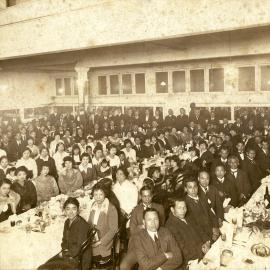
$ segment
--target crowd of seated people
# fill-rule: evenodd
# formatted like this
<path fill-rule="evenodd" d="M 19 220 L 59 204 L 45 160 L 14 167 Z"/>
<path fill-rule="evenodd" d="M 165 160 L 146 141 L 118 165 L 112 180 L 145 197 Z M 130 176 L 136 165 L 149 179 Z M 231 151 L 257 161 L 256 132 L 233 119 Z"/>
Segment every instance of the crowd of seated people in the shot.
<path fill-rule="evenodd" d="M 109 113 L 106 109 L 75 115 L 59 114 L 55 111 L 50 115 L 25 124 L 18 121 L 7 122 L 0 118 L 0 221 L 7 219 L 9 215 L 22 213 L 61 193 L 68 195 L 79 189 L 91 186 L 94 202 L 90 210 L 88 223 L 99 230 L 96 239 L 92 246 L 92 257 L 105 259 L 109 256 L 113 237 L 121 225 L 126 224 L 122 229 L 125 239 L 129 241 L 125 256 L 121 259 L 120 269 L 131 269 L 137 262 L 140 269 L 174 269 L 187 266 L 189 260 L 202 258 L 219 236 L 224 215 L 230 208 L 244 205 L 259 186 L 262 178 L 270 174 L 270 156 L 269 152 L 270 134 L 270 115 L 262 109 L 250 114 L 246 111 L 231 124 L 227 118 L 219 118 L 213 113 L 192 106 L 189 116 L 182 107 L 177 117 L 170 108 L 165 119 L 158 110 L 153 115 L 146 109 L 142 116 L 139 111 L 130 109 L 123 115 L 119 109 Z M 78 215 L 78 203 L 74 201 L 67 201 L 65 210 L 69 213 L 64 232 L 73 228 L 71 224 L 78 221 L 77 226 L 82 226 L 84 235 L 79 239 L 78 246 L 86 236 L 85 224 Z M 153 165 L 145 170 L 144 163 L 153 156 L 162 156 L 166 160 L 160 165 Z M 135 166 L 144 177 L 142 184 L 133 179 Z M 63 246 L 70 240 L 64 239 Z"/>

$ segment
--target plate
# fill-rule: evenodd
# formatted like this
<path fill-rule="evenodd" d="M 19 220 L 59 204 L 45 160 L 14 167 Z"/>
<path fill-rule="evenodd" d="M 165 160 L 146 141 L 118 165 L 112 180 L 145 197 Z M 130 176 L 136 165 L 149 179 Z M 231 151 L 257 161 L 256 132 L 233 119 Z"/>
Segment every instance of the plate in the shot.
<path fill-rule="evenodd" d="M 262 243 L 258 243 L 260 244 L 256 244 L 252 245 L 251 250 L 252 253 L 257 256 L 262 257 L 269 257 L 270 255 L 270 248 L 264 244 Z"/>

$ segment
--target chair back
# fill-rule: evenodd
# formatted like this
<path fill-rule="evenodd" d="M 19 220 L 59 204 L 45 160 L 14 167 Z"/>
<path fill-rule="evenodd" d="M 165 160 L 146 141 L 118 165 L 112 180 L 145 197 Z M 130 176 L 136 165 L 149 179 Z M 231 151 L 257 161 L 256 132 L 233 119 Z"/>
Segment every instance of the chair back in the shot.
<path fill-rule="evenodd" d="M 79 264 L 78 265 L 78 269 L 81 270 L 82 270 L 82 261 L 84 252 L 87 250 L 92 243 L 94 237 L 97 232 L 97 231 L 94 227 L 90 230 L 88 238 L 83 242 L 78 253 L 74 258 L 78 257 Z"/>

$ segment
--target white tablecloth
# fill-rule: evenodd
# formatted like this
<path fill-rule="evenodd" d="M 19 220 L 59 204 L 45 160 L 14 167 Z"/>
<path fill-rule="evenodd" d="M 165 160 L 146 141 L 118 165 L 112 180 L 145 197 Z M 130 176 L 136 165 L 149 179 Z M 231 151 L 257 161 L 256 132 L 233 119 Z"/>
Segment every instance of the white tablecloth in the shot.
<path fill-rule="evenodd" d="M 45 229 L 45 233 L 31 231 L 30 233 L 26 233 L 26 231 L 18 226 L 10 227 L 10 222 L 7 221 L 0 223 L 0 270 L 33 270 L 61 251 L 61 244 L 63 232 L 63 228 L 65 219 L 64 217 L 58 217 Z M 83 209 L 81 209 L 81 216 L 87 220 L 89 215 L 92 202 L 87 195 L 85 198 L 78 198 Z M 29 214 L 33 220 L 35 211 L 33 209 L 28 212 L 18 216 L 18 219 L 26 219 Z M 9 232 L 1 232 L 2 228 L 6 228 Z"/>
<path fill-rule="evenodd" d="M 229 222 L 224 221 L 221 231 L 226 232 L 227 240 L 223 242 L 220 237 L 212 246 L 205 256 L 204 259 L 199 262 L 195 261 L 192 262 L 189 268 L 191 270 L 216 270 L 220 269 L 235 270 L 270 270 L 270 257 L 265 258 L 254 255 L 251 251 L 251 246 L 254 244 L 262 243 L 270 247 L 270 238 L 264 237 L 263 233 L 251 234 L 251 229 L 246 227 L 237 230 L 233 242 L 232 238 L 233 228 L 234 225 L 231 222 L 233 218 L 237 220 L 238 226 L 241 218 L 242 222 L 242 213 L 243 208 L 238 209 L 233 209 L 232 211 L 225 215 L 225 219 Z M 267 184 L 270 190 L 270 180 L 267 181 L 263 181 L 261 185 L 258 189 L 253 195 L 250 200 L 245 207 L 249 208 L 253 206 L 254 201 L 262 200 Z M 220 266 L 220 253 L 225 249 L 230 249 L 233 253 L 233 259 L 229 266 L 226 267 Z M 249 264 L 244 261 L 247 259 L 253 260 L 253 264 Z"/>

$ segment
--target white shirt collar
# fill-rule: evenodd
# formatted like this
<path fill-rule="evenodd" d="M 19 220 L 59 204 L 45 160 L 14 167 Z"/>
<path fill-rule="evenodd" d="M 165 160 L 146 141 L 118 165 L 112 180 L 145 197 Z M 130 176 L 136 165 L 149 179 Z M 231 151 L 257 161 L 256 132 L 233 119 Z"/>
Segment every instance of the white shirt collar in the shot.
<path fill-rule="evenodd" d="M 155 235 L 158 239 L 158 235 L 157 231 L 155 232 L 154 232 L 147 230 L 148 234 L 149 234 L 153 241 L 155 241 Z"/>

